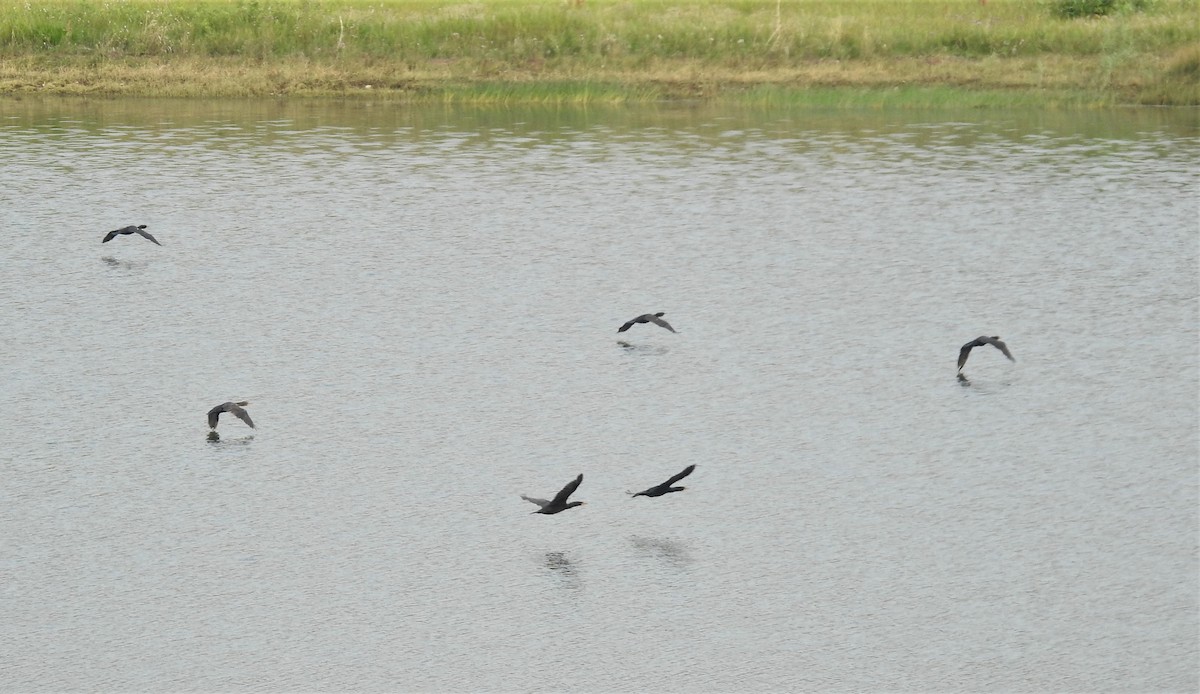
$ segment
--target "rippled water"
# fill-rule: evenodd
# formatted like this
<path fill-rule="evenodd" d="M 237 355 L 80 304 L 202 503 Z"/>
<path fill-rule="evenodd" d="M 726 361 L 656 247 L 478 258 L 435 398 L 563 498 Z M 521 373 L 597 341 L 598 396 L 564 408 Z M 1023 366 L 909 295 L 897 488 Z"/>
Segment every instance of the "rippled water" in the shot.
<path fill-rule="evenodd" d="M 682 107 L 577 111 L 412 109 L 360 102 L 24 101 L 0 103 L 0 217 L 9 235 L 0 259 L 0 400 L 5 412 L 0 460 L 0 690 L 436 690 L 441 691 L 1196 690 L 1198 654 L 1198 135 L 1193 112 L 741 112 Z M 518 494 L 548 497 L 580 472 L 582 508 L 540 517 Z M 223 417 L 220 442 L 207 441 L 206 410 L 228 399 L 249 399 L 257 431 Z M 654 485 L 694 462 L 686 493 L 630 500 L 623 491 Z M 1018 361 L 979 347 L 955 380 L 958 347 L 982 334 L 1003 336 Z M 647 324 L 616 334 L 626 319 L 663 310 L 678 334 Z M 107 230 L 146 223 L 163 247 L 131 235 L 100 245 Z"/>

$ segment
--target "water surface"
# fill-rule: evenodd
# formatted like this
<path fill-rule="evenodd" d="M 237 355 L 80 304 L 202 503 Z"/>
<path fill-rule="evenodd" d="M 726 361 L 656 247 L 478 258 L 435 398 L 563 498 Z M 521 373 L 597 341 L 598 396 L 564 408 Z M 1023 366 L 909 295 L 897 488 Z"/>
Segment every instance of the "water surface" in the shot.
<path fill-rule="evenodd" d="M 1198 246 L 1197 130 L 1193 113 L 1153 110 L 1078 112 L 744 111 L 682 106 L 575 111 L 412 108 L 372 103 L 16 100 L 0 104 L 0 217 L 9 238 L 0 260 L 0 401 L 6 414 L 0 462 L 0 688 L 7 690 L 776 691 L 820 690 L 1193 691 L 1197 688 Z M 580 509 L 543 517 L 517 495 L 548 497 L 581 472 Z M 219 443 L 206 441 L 206 410 L 228 399 L 248 399 L 257 430 L 224 416 Z M 1003 336 L 1018 362 L 979 347 L 955 380 L 958 346 L 981 334 Z M 626 497 L 696 463 L 685 492 L 652 499 Z M 133 236 L 99 244 L 107 230 L 146 223 L 163 247 Z M 615 329 L 644 311 L 665 311 L 677 335 L 652 325 Z"/>

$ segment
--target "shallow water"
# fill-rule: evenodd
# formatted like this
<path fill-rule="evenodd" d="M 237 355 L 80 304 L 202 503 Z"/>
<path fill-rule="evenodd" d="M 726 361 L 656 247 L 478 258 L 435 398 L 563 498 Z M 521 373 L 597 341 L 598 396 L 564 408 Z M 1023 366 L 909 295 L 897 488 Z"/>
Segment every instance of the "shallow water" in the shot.
<path fill-rule="evenodd" d="M 1194 114 L 1155 110 L 1079 112 L 753 112 L 684 106 L 584 111 L 414 108 L 365 103 L 17 100 L 0 103 L 0 218 L 10 235 L 0 259 L 0 399 L 6 414 L 0 461 L 0 690 L 427 690 L 431 691 L 1196 690 L 1198 653 L 1198 137 Z M 549 497 L 580 472 L 583 507 L 543 517 L 517 495 Z M 206 410 L 228 399 L 248 399 L 257 430 L 223 415 L 218 443 L 207 441 Z M 1003 336 L 1018 361 L 981 346 L 955 380 L 958 346 L 982 334 Z M 694 462 L 685 493 L 630 500 L 624 492 L 654 485 Z M 163 247 L 131 235 L 100 245 L 107 230 L 146 223 Z M 615 328 L 644 311 L 665 311 L 677 335 L 652 325 Z"/>

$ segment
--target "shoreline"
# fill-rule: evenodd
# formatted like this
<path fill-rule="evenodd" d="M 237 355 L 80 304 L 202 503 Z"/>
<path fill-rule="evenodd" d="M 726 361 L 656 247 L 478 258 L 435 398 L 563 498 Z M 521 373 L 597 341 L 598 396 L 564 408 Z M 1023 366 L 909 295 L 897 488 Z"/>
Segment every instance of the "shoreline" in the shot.
<path fill-rule="evenodd" d="M 480 3 L 404 0 L 379 5 L 360 0 L 289 3 L 272 0 L 183 0 L 167 4 L 138 0 L 106 4 L 50 0 L 35 7 L 16 0 L 0 0 L 0 95 L 40 94 L 69 96 L 370 98 L 399 102 L 595 104 L 690 100 L 772 105 L 1013 106 L 1200 105 L 1200 28 L 1194 20 L 1197 0 L 1157 0 L 1149 11 L 1076 19 L 1053 17 L 1050 0 L 917 0 L 907 3 L 836 0 L 657 3 L 646 0 L 496 0 Z"/>
<path fill-rule="evenodd" d="M 1130 106 L 1200 106 L 1200 84 L 1182 85 L 1170 91 L 1149 90 L 1135 80 L 1100 88 L 1066 77 L 1075 69 L 1082 69 L 1078 61 L 1008 60 L 981 65 L 963 60 L 941 64 L 912 60 L 845 63 L 819 62 L 771 71 L 698 70 L 691 66 L 669 66 L 659 71 L 598 73 L 573 78 L 573 71 L 539 72 L 518 71 L 474 77 L 443 69 L 415 70 L 385 66 L 342 66 L 295 60 L 250 63 L 235 58 L 164 61 L 128 58 L 113 62 L 84 59 L 43 61 L 39 59 L 9 60 L 0 65 L 0 95 L 190 98 L 365 98 L 406 103 L 530 103 L 535 104 L 642 103 L 695 100 L 751 105 L 890 105 L 924 107 L 950 105 L 984 107 L 1031 105 L 1087 107 Z"/>

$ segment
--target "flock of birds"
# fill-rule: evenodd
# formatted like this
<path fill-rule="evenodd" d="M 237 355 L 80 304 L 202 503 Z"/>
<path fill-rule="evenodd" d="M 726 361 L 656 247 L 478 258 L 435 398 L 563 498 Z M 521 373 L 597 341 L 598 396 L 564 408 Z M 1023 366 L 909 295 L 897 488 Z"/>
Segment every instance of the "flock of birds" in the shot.
<path fill-rule="evenodd" d="M 563 487 L 553 499 L 549 500 L 526 496 L 522 493 L 521 498 L 538 506 L 540 509 L 531 513 L 551 515 L 572 508 L 583 505 L 587 502 L 577 501 L 566 501 L 578 488 L 583 480 L 583 474 L 579 474 L 576 478 Z M 641 496 L 656 497 L 669 493 L 683 491 L 686 487 L 673 485 L 680 480 L 689 475 L 695 470 L 696 465 L 692 464 L 662 483 L 639 492 L 626 492 L 633 497 Z"/>
<path fill-rule="evenodd" d="M 540 508 L 532 513 L 551 515 L 585 504 L 581 501 L 568 501 L 569 497 L 576 491 L 583 481 L 583 474 L 579 474 L 576 478 L 568 483 L 550 500 L 520 495 L 523 499 L 536 505 Z M 970 383 L 961 372 L 973 348 L 985 345 L 992 345 L 1011 361 L 1016 361 L 1005 343 L 997 336 L 981 336 L 961 346 L 957 362 L 958 370 L 957 378 L 962 382 Z M 213 407 L 206 415 L 210 429 L 210 438 L 216 438 L 216 430 L 221 413 L 229 413 L 240 419 L 250 427 L 256 428 L 245 407 L 251 403 L 245 401 L 235 402 L 229 401 Z M 696 466 L 692 464 L 662 483 L 636 493 L 626 492 L 633 496 L 659 497 L 669 493 L 683 491 L 686 487 L 672 485 L 693 473 Z M 618 328 L 618 333 L 624 333 L 636 324 L 653 323 L 673 333 L 677 332 L 667 321 L 663 320 L 664 312 L 640 315 L 628 321 Z M 158 245 L 162 245 L 146 230 L 147 225 L 130 225 L 107 233 L 101 243 L 107 243 L 119 235 L 137 234 Z"/>

